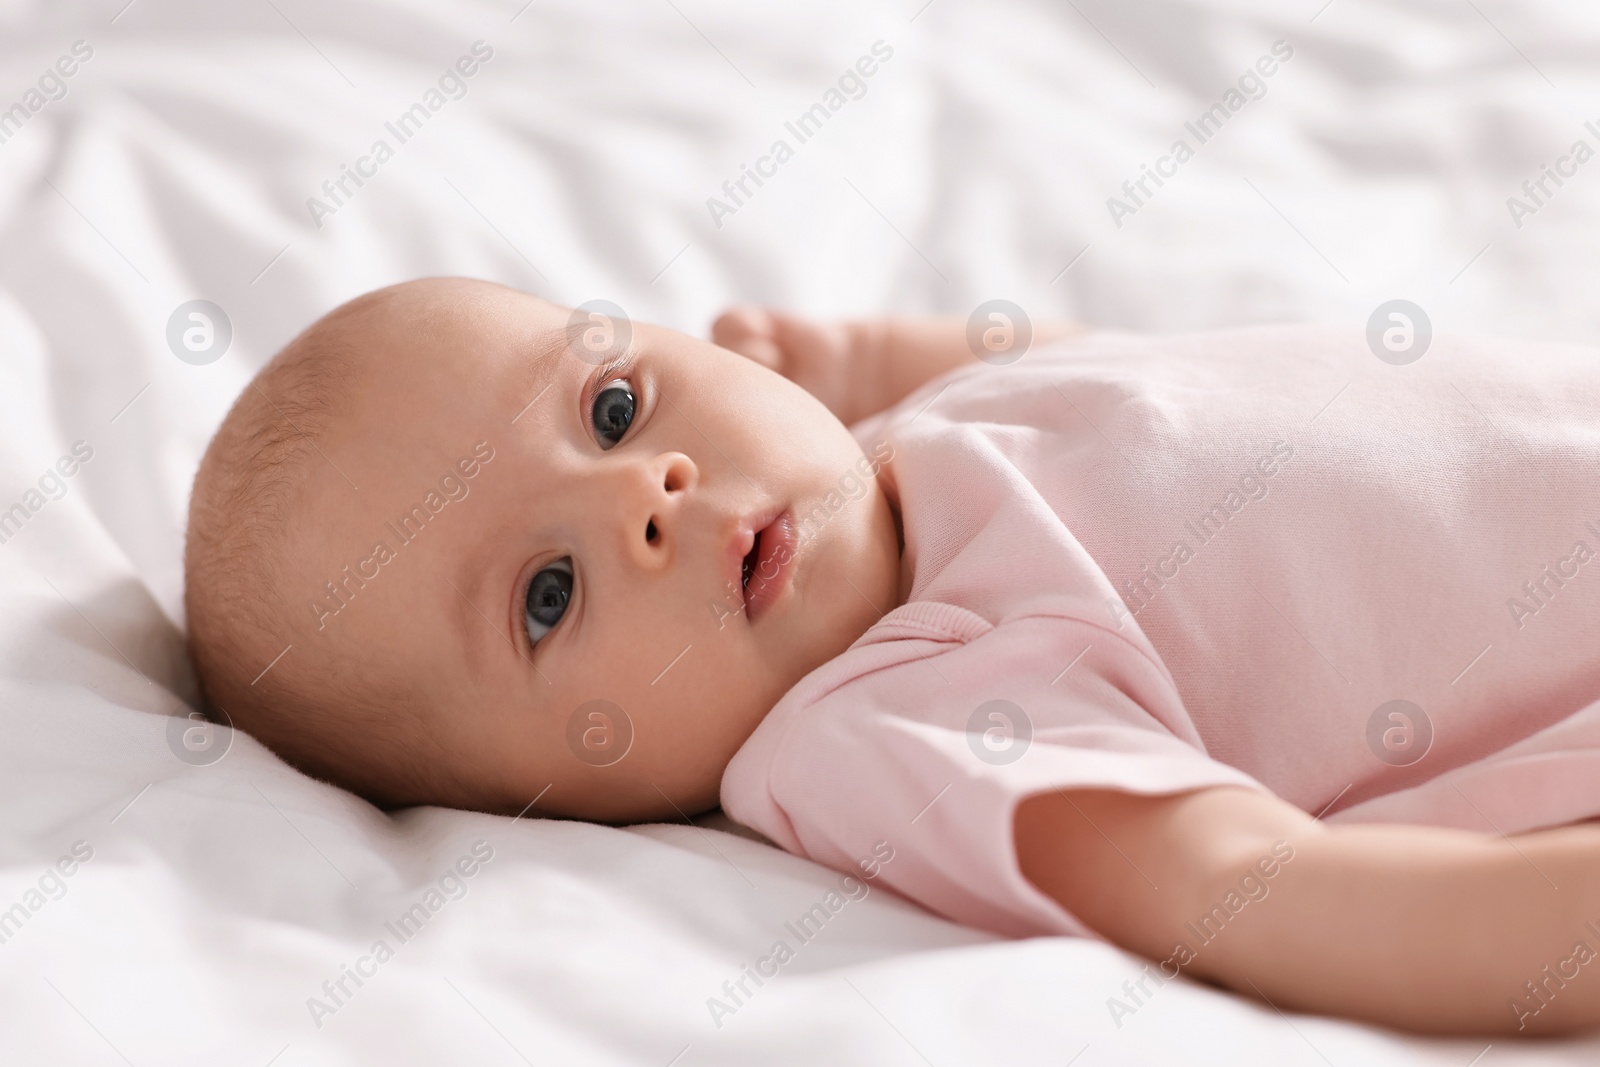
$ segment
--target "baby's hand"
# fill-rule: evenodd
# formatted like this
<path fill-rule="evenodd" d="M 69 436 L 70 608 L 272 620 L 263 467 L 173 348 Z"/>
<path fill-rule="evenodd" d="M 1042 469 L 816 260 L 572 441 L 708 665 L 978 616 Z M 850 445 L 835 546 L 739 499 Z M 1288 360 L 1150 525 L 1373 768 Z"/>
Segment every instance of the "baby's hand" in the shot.
<path fill-rule="evenodd" d="M 879 344 L 865 324 L 845 323 L 823 324 L 779 311 L 750 306 L 735 306 L 718 317 L 712 327 L 712 342 L 741 354 L 773 370 L 806 389 L 847 425 L 878 410 L 880 401 L 873 377 Z"/>
<path fill-rule="evenodd" d="M 719 316 L 712 328 L 712 341 L 765 365 L 808 390 L 848 425 L 893 405 L 934 378 L 973 362 L 979 354 L 968 340 L 968 320 L 957 317 L 893 317 L 822 324 L 770 309 L 739 305 Z M 1085 331 L 1078 323 L 1048 320 L 1033 323 L 1032 342 L 1037 343 L 1059 340 Z"/>

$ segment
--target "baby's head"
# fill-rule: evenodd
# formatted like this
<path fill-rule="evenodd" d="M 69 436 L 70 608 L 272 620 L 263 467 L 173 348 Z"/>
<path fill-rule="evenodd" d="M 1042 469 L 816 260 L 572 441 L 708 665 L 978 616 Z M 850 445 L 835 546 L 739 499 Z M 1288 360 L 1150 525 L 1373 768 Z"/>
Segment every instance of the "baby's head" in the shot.
<path fill-rule="evenodd" d="M 569 310 L 495 284 L 432 278 L 370 293 L 335 310 L 288 345 L 243 392 L 207 450 L 193 489 L 185 567 L 191 652 L 208 702 L 296 766 L 386 806 L 426 803 L 516 813 L 542 793 L 537 812 L 611 821 L 662 818 L 714 807 L 724 766 L 779 698 L 806 673 L 840 653 L 899 599 L 896 514 L 856 441 L 817 399 L 770 370 L 725 349 L 660 327 L 599 321 L 585 331 L 569 327 Z"/>

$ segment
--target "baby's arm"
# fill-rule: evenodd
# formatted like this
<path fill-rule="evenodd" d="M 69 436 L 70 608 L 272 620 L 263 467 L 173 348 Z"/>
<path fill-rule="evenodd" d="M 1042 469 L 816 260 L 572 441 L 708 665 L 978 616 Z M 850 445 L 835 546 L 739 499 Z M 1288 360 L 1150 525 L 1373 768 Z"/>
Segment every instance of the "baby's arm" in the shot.
<path fill-rule="evenodd" d="M 722 314 L 712 326 L 712 341 L 763 364 L 801 385 L 827 405 L 847 425 L 896 403 L 929 380 L 977 359 L 967 342 L 967 321 L 956 317 L 892 317 L 823 324 L 778 311 L 739 306 Z M 1066 322 L 1033 323 L 1031 344 L 1039 344 L 1084 331 L 1082 325 Z"/>
<path fill-rule="evenodd" d="M 1217 787 L 1161 798 L 1092 789 L 1036 794 L 1018 806 L 1013 829 L 1021 868 L 1030 881 L 1102 935 L 1153 960 L 1167 961 L 1180 941 L 1196 953 L 1182 970 L 1290 1010 L 1343 1015 L 1378 1024 L 1427 1032 L 1531 1034 L 1568 1033 L 1600 1024 L 1600 959 L 1574 951 L 1579 941 L 1596 946 L 1585 919 L 1600 920 L 1600 826 L 1585 824 L 1504 837 L 1409 825 L 1325 825 L 1277 798 L 1240 787 Z M 1210 928 L 1221 931 L 1205 944 L 1190 927 L 1224 900 L 1252 870 L 1269 891 Z M 1257 864 L 1282 840 L 1294 853 L 1264 880 Z"/>

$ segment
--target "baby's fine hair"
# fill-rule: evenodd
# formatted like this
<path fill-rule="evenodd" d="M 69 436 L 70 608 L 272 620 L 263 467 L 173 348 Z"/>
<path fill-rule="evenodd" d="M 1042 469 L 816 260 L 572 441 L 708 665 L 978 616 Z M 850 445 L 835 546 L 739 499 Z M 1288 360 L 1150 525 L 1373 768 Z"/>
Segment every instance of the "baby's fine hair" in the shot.
<path fill-rule="evenodd" d="M 367 366 L 361 342 L 372 326 L 393 309 L 393 288 L 366 294 L 339 307 L 302 332 L 259 373 L 233 405 L 203 457 L 192 488 L 184 562 L 188 649 L 209 712 L 250 734 L 298 769 L 390 807 L 442 799 L 460 784 L 441 781 L 439 769 L 448 761 L 424 759 L 430 738 L 410 692 L 360 661 L 360 650 L 338 661 L 303 639 L 291 651 L 294 607 L 304 596 L 285 587 L 290 535 L 317 521 L 305 511 L 304 475 L 308 464 L 329 462 L 318 442 L 356 394 Z"/>

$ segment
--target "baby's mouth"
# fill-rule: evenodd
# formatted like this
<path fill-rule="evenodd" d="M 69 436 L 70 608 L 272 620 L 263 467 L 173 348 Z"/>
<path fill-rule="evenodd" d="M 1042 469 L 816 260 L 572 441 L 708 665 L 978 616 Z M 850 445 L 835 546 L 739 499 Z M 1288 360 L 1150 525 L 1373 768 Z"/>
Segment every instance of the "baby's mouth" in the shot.
<path fill-rule="evenodd" d="M 741 594 L 747 619 L 753 623 L 775 604 L 793 580 L 798 548 L 798 536 L 792 516 L 787 507 L 752 517 L 745 529 L 749 531 L 750 547 L 741 559 Z"/>

